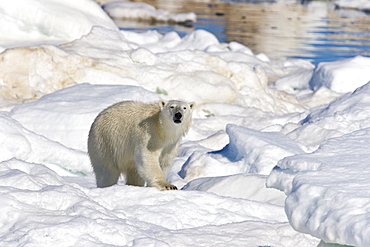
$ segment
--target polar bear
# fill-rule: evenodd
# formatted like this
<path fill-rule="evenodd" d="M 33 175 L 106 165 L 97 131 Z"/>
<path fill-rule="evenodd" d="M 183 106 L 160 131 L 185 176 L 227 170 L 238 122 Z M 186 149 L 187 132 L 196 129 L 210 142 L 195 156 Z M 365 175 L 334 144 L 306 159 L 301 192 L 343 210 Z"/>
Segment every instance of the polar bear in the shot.
<path fill-rule="evenodd" d="M 125 101 L 113 105 L 104 110 L 97 116 L 92 125 L 89 133 L 88 142 L 88 152 L 96 178 L 97 187 L 107 187 L 116 184 L 121 173 L 126 177 L 126 181 L 127 185 L 143 186 L 145 185 L 158 188 L 160 190 L 177 190 L 176 186 L 170 184 L 166 182 L 165 177 L 173 161 L 182 137 L 188 132 L 192 122 L 192 114 L 195 102 L 188 103 L 174 100 L 167 101 L 162 100 L 151 104 L 139 102 Z"/>

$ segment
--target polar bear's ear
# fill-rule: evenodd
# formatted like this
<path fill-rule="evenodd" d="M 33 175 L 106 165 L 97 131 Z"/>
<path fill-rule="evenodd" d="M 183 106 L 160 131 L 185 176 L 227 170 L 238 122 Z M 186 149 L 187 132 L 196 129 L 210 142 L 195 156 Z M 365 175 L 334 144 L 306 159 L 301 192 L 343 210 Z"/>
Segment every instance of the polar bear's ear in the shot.
<path fill-rule="evenodd" d="M 190 108 L 192 111 L 195 106 L 197 104 L 195 102 L 191 102 L 189 103 L 188 103 L 190 107 Z"/>
<path fill-rule="evenodd" d="M 164 100 L 160 100 L 159 103 L 160 109 L 162 110 L 167 103 L 168 102 Z"/>

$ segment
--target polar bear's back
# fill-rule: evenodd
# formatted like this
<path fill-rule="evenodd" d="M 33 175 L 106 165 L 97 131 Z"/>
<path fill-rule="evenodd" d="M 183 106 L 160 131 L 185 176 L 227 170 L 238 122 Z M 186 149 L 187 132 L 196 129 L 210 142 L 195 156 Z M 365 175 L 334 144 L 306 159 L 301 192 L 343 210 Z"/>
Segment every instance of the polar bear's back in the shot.
<path fill-rule="evenodd" d="M 96 160 L 100 160 L 109 161 L 113 163 L 122 163 L 123 160 L 129 160 L 133 159 L 136 143 L 133 143 L 143 137 L 142 134 L 143 128 L 139 128 L 143 120 L 159 116 L 160 108 L 157 103 L 149 104 L 140 102 L 126 101 L 114 104 L 102 111 L 96 118 L 90 130 L 88 141 L 88 149 L 90 157 L 94 155 Z"/>
<path fill-rule="evenodd" d="M 124 101 L 115 104 L 107 108 L 101 112 L 98 116 L 95 121 L 104 121 L 104 125 L 109 125 L 114 128 L 124 127 L 124 126 L 133 124 L 136 125 L 140 123 L 141 121 L 159 113 L 161 109 L 157 103 L 151 103 L 151 104 L 140 102 L 128 101 Z"/>

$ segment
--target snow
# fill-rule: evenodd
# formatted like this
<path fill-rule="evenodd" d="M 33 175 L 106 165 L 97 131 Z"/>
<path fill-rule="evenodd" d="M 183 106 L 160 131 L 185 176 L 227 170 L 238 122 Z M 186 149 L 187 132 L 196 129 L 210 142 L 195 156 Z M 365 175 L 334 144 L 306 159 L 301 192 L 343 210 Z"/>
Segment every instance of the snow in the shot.
<path fill-rule="evenodd" d="M 313 153 L 287 157 L 279 164 L 280 172 L 296 172 L 286 203 L 286 211 L 292 225 L 297 230 L 301 232 L 307 232 L 327 242 L 334 242 L 356 246 L 368 246 L 370 242 L 369 234 L 370 228 L 370 221 L 368 216 L 369 208 L 369 199 L 368 165 L 369 155 L 367 150 L 370 134 L 369 127 L 337 138 L 333 138 L 323 142 L 319 149 Z"/>
<path fill-rule="evenodd" d="M 157 94 L 147 91 L 141 87 L 122 85 L 101 85 L 79 84 L 55 92 L 44 96 L 37 101 L 19 105 L 13 108 L 9 115 L 14 119 L 23 124 L 23 126 L 30 130 L 69 147 L 79 150 L 87 151 L 87 141 L 88 134 L 91 124 L 100 111 L 117 102 L 125 100 L 152 102 L 160 99 Z M 40 123 L 40 117 L 44 120 Z M 84 92 L 83 96 L 80 92 Z"/>
<path fill-rule="evenodd" d="M 202 150 L 197 151 L 190 155 L 190 156 L 183 166 L 180 175 L 187 181 L 200 177 L 230 175 L 241 173 L 254 173 L 264 175 L 268 175 L 280 159 L 284 157 L 296 154 L 303 153 L 302 147 L 298 143 L 291 140 L 281 133 L 271 132 L 262 132 L 233 125 L 226 125 L 226 132 L 229 137 L 229 142 L 225 147 L 218 151 L 210 151 L 206 153 Z"/>
<path fill-rule="evenodd" d="M 146 3 L 135 2 L 123 1 L 113 1 L 107 3 L 102 6 L 105 11 L 113 18 L 118 19 L 132 19 L 140 21 L 157 22 L 170 22 L 177 23 L 196 22 L 196 14 L 191 12 L 187 13 L 180 13 L 174 14 L 169 11 L 161 9 L 157 9 L 153 6 Z"/>
<path fill-rule="evenodd" d="M 321 87 L 324 86 L 336 92 L 341 93 L 351 92 L 370 81 L 370 75 L 366 73 L 370 65 L 370 58 L 361 56 L 357 56 L 352 58 L 342 60 L 329 63 L 320 63 L 316 69 L 315 68 L 314 74 L 309 83 L 311 89 L 316 90 Z"/>
<path fill-rule="evenodd" d="M 88 0 L 68 1 L 18 0 L 1 3 L 0 30 L 9 27 L 7 37 L 0 36 L 0 45 L 5 49 L 0 56 L 0 244 L 8 246 L 195 246 L 327 246 L 332 244 L 370 246 L 370 238 L 368 150 L 370 135 L 370 87 L 368 71 L 369 59 L 361 56 L 314 66 L 307 61 L 296 59 L 271 60 L 264 54 L 253 54 L 250 49 L 236 42 L 222 44 L 209 32 L 197 30 L 182 38 L 174 32 L 163 35 L 156 32 L 135 33 L 118 29 L 98 5 Z M 86 148 L 87 133 L 97 114 L 111 104 L 124 100 L 151 102 L 160 99 L 179 99 L 196 102 L 193 124 L 189 133 L 182 142 L 167 180 L 182 190 L 160 192 L 153 188 L 126 186 L 123 177 L 116 186 L 102 189 L 96 187 Z"/>
<path fill-rule="evenodd" d="M 298 141 L 313 150 L 317 148 L 324 140 L 334 137 L 338 137 L 358 130 L 370 127 L 368 120 L 368 116 L 370 113 L 370 99 L 369 95 L 370 91 L 370 84 L 368 83 L 351 93 L 348 93 L 342 96 L 328 104 L 311 109 L 310 113 L 300 123 L 302 126 L 288 134 L 290 137 Z M 310 137 L 309 133 L 315 133 L 316 135 Z"/>
<path fill-rule="evenodd" d="M 17 159 L 30 162 L 39 163 L 49 166 L 57 166 L 55 169 L 59 167 L 74 173 L 82 173 L 84 174 L 91 171 L 91 168 L 89 163 L 89 159 L 85 152 L 69 148 L 35 133 L 32 132 L 25 128 L 18 122 L 7 115 L 0 114 L 0 126 L 1 130 L 0 137 L 1 148 L 0 157 L 0 161 L 5 161 L 11 159 Z"/>
<path fill-rule="evenodd" d="M 301 122 L 302 126 L 293 131 L 290 135 L 301 142 L 305 142 L 307 146 L 320 143 L 318 148 L 313 153 L 299 154 L 282 159 L 271 174 L 267 181 L 269 187 L 278 188 L 285 191 L 288 196 L 285 207 L 289 219 L 293 227 L 300 232 L 307 232 L 325 241 L 357 246 L 368 246 L 370 242 L 368 235 L 370 228 L 368 199 L 369 195 L 369 186 L 367 169 L 369 157 L 367 149 L 370 138 L 369 134 L 368 115 L 370 83 L 358 88 L 355 92 L 346 94 L 326 106 L 315 109 Z M 315 138 L 307 138 L 308 133 L 314 133 Z M 306 136 L 306 140 L 299 140 L 301 136 Z"/>
<path fill-rule="evenodd" d="M 97 25 L 112 29 L 117 29 L 111 19 L 93 2 L 89 0 L 78 0 L 80 1 L 68 0 L 63 1 L 57 0 L 31 0 L 27 1 L 21 0 L 15 0 L 13 1 L 1 1 L 0 12 L 0 46 L 10 47 L 27 44 L 36 44 L 42 41 L 46 41 L 54 43 L 61 43 L 67 41 L 71 41 L 89 32 L 92 26 Z"/>
<path fill-rule="evenodd" d="M 335 3 L 335 5 L 341 8 L 358 9 L 364 11 L 369 11 L 370 9 L 370 3 L 366 0 L 336 0 Z"/>
<path fill-rule="evenodd" d="M 230 242 L 236 245 L 243 245 L 248 241 L 256 241 L 265 245 L 271 243 L 263 237 L 273 236 L 274 242 L 281 246 L 298 244 L 302 239 L 309 241 L 308 237 L 302 238 L 300 234 L 293 231 L 287 224 L 281 223 L 285 221 L 285 214 L 281 207 L 250 201 L 217 196 L 210 193 L 194 191 L 160 192 L 153 188 L 141 188 L 116 186 L 102 190 L 94 188 L 86 188 L 75 183 L 70 183 L 43 165 L 30 163 L 14 159 L 0 163 L 0 168 L 2 200 L 1 227 L 2 242 L 10 246 L 16 246 L 22 244 L 45 246 L 56 245 L 67 246 L 188 246 L 197 243 L 201 246 L 209 244 L 211 239 L 213 246 L 223 246 L 225 242 Z M 261 236 L 256 229 L 266 227 Z M 210 212 L 223 212 L 221 216 Z M 281 232 L 279 236 L 275 234 Z"/>

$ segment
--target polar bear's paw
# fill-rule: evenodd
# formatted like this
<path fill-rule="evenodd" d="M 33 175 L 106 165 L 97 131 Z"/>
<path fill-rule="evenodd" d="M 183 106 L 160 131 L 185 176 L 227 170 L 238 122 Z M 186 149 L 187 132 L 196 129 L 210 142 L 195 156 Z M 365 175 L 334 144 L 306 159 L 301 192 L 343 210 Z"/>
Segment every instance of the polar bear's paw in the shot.
<path fill-rule="evenodd" d="M 155 187 L 160 190 L 162 191 L 165 190 L 177 190 L 177 187 L 173 185 L 166 182 L 157 182 L 154 187 Z"/>

